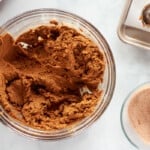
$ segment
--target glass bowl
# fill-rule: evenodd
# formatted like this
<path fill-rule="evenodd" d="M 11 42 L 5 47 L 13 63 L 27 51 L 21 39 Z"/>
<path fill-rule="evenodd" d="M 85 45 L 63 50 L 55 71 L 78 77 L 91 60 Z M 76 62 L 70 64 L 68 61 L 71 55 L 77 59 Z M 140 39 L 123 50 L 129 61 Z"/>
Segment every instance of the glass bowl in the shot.
<path fill-rule="evenodd" d="M 34 10 L 26 12 L 8 21 L 3 25 L 1 27 L 0 31 L 0 35 L 6 34 L 5 33 L 5 31 L 9 32 L 12 36 L 16 38 L 20 34 L 30 28 L 41 25 L 45 25 L 49 23 L 50 20 L 54 19 L 58 21 L 60 23 L 62 23 L 66 25 L 71 26 L 83 32 L 83 34 L 90 38 L 90 39 L 96 43 L 99 48 L 103 51 L 106 62 L 106 66 L 105 71 L 103 84 L 99 87 L 104 90 L 103 91 L 102 101 L 98 104 L 95 110 L 89 117 L 84 119 L 76 125 L 74 127 L 55 131 L 43 131 L 31 128 L 20 123 L 15 120 L 11 117 L 4 111 L 2 107 L 0 107 L 1 121 L 6 125 L 18 132 L 24 135 L 39 139 L 52 140 L 60 139 L 74 135 L 78 133 L 84 129 L 88 127 L 99 118 L 106 109 L 111 100 L 113 93 L 115 85 L 115 78 L 116 76 L 114 59 L 109 46 L 104 38 L 101 34 L 95 27 L 85 20 L 74 14 L 59 10 L 53 9 L 36 9 L 38 10 Z"/>
<path fill-rule="evenodd" d="M 150 82 L 146 83 L 145 83 L 139 86 L 132 91 L 130 93 L 125 100 L 122 106 L 120 116 L 121 126 L 124 134 L 127 139 L 132 145 L 138 149 L 145 150 L 149 150 L 150 148 L 150 143 L 147 142 L 142 139 L 142 137 L 140 137 L 131 124 L 130 121 L 128 114 L 128 107 L 130 103 L 130 101 L 132 97 L 133 96 L 137 93 L 144 89 L 150 88 Z"/>

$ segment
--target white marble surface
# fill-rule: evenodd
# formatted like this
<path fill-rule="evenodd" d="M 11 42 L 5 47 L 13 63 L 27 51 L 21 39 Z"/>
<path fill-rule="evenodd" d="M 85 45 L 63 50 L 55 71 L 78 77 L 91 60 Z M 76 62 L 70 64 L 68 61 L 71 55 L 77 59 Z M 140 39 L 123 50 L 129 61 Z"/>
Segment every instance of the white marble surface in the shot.
<path fill-rule="evenodd" d="M 38 8 L 57 8 L 69 11 L 77 14 L 81 16 L 89 21 L 100 30 L 107 40 L 111 47 L 115 58 L 117 71 L 117 77 L 116 88 L 113 99 L 108 108 L 100 119 L 93 125 L 87 130 L 83 133 L 72 138 L 60 141 L 54 142 L 48 142 L 32 140 L 21 136 L 12 131 L 8 128 L 0 124 L 0 150 L 43 150 L 41 149 L 48 150 L 56 150 L 60 149 L 65 150 L 101 150 L 134 150 L 134 147 L 128 142 L 123 133 L 121 129 L 120 122 L 120 112 L 121 106 L 124 100 L 127 95 L 133 88 L 142 83 L 150 80 L 150 52 L 148 51 L 124 44 L 118 39 L 116 31 L 121 13 L 123 9 L 124 4 L 124 0 L 88 0 L 28 0 L 3 0 L 0 4 L 0 25 L 6 21 L 14 16 L 19 14 L 24 11 L 33 9 Z"/>

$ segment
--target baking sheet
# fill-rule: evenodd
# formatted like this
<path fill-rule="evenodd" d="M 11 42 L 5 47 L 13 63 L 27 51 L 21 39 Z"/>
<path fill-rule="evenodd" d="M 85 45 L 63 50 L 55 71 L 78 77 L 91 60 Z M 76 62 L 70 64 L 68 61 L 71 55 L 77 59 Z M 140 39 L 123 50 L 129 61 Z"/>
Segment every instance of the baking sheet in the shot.
<path fill-rule="evenodd" d="M 145 26 L 143 26 L 142 21 L 140 19 L 141 14 L 143 9 L 146 5 L 150 4 L 150 0 L 133 0 L 129 11 L 128 14 L 125 24 L 129 26 L 138 28 L 143 30 L 146 31 L 150 32 L 150 28 L 149 28 Z"/>

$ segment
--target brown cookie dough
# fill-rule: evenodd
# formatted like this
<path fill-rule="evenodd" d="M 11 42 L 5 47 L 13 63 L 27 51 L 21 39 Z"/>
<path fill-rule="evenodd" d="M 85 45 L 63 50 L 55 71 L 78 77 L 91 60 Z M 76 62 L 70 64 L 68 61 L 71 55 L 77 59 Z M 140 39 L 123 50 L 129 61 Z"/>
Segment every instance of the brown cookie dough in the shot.
<path fill-rule="evenodd" d="M 146 5 L 142 11 L 142 13 L 140 18 L 141 22 L 142 20 L 143 26 L 150 27 L 150 4 Z"/>
<path fill-rule="evenodd" d="M 4 57 L 0 61 L 0 103 L 9 115 L 28 126 L 39 129 L 46 130 L 62 129 L 75 124 L 90 115 L 95 109 L 96 105 L 100 102 L 100 98 L 102 91 L 98 89 L 98 85 L 102 83 L 105 69 L 105 61 L 103 55 L 96 44 L 76 30 L 67 26 L 54 23 L 52 23 L 48 26 L 40 26 L 30 30 L 20 35 L 15 41 L 9 33 L 0 37 L 0 52 L 7 50 L 9 52 L 0 56 Z"/>

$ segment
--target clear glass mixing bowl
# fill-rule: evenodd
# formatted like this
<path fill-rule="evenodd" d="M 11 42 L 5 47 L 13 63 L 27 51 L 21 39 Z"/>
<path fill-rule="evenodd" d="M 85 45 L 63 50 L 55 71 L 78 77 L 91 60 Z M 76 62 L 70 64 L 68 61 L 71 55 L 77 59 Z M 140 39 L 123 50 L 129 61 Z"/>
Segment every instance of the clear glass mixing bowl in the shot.
<path fill-rule="evenodd" d="M 150 87 L 150 82 L 146 82 L 148 83 L 142 83 L 144 84 L 140 85 L 130 92 L 129 94 L 122 105 L 121 110 L 120 116 L 121 126 L 124 134 L 128 141 L 135 147 L 140 150 L 149 150 L 150 148 L 150 143 L 145 142 L 139 134 L 138 136 L 138 134 L 131 123 L 129 116 L 128 107 L 131 101 L 132 101 L 132 97 L 136 94 L 144 89 L 149 89 Z"/>
<path fill-rule="evenodd" d="M 88 127 L 100 117 L 106 109 L 111 100 L 113 93 L 115 85 L 115 78 L 116 76 L 114 59 L 109 46 L 104 38 L 101 34 L 95 27 L 85 20 L 78 16 L 64 11 L 53 9 L 36 9 L 38 10 L 29 11 L 22 14 L 13 18 L 5 23 L 5 24 L 1 26 L 0 31 L 0 35 L 6 34 L 5 33 L 5 31 L 9 32 L 13 37 L 17 37 L 18 36 L 23 32 L 30 28 L 41 25 L 45 25 L 49 23 L 50 20 L 54 19 L 58 21 L 59 23 L 63 23 L 69 26 L 71 26 L 77 29 L 82 31 L 84 35 L 85 35 L 95 42 L 98 45 L 99 49 L 103 51 L 106 61 L 106 65 L 104 79 L 103 84 L 99 87 L 104 90 L 103 91 L 102 101 L 98 104 L 95 110 L 89 117 L 84 119 L 76 125 L 74 127 L 55 131 L 43 131 L 31 128 L 22 124 L 11 117 L 4 111 L 2 107 L 0 107 L 0 109 L 1 121 L 6 125 L 18 132 L 24 135 L 26 135 L 34 138 L 41 139 L 53 140 L 60 139 L 74 135 L 78 133 L 84 129 Z"/>

